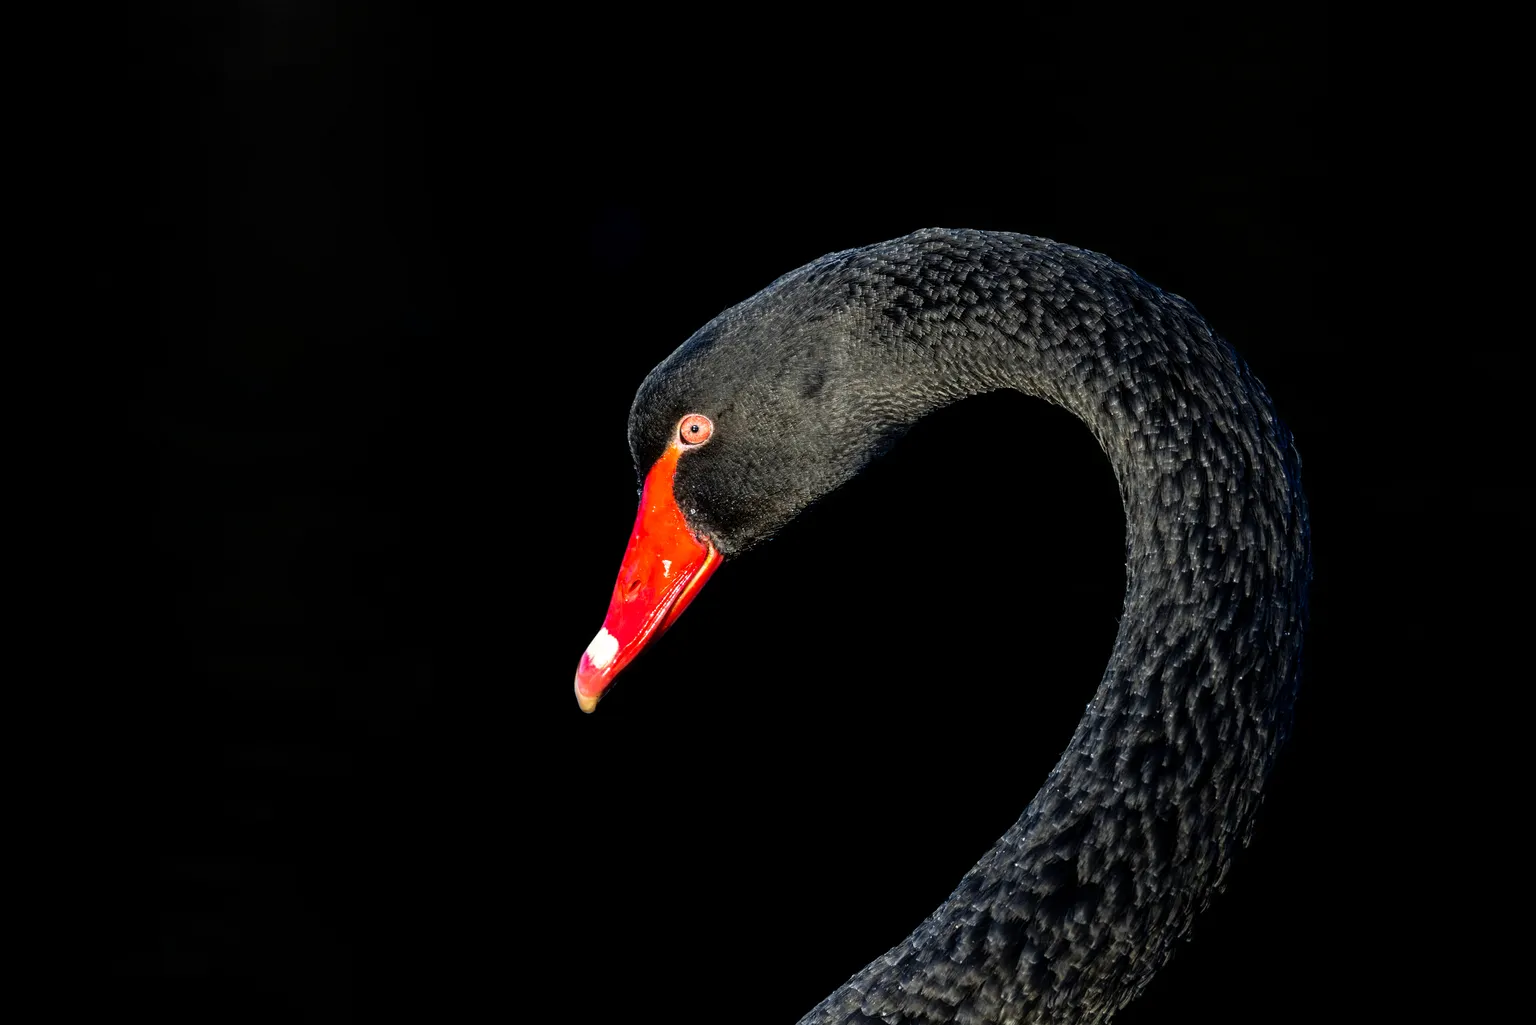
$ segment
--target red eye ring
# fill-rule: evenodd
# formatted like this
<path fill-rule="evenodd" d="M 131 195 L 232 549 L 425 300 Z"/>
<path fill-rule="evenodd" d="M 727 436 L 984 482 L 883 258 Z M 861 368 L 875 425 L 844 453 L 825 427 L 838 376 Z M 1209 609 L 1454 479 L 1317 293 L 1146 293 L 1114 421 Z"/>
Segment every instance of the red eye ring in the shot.
<path fill-rule="evenodd" d="M 678 442 L 683 448 L 696 447 L 708 441 L 713 431 L 713 423 L 707 416 L 695 413 L 684 416 L 678 426 Z"/>

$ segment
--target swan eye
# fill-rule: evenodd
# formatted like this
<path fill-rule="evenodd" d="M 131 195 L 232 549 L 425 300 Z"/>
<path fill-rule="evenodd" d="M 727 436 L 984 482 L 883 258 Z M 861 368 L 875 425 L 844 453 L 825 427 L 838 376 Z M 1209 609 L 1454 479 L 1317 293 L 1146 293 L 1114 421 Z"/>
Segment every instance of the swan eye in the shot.
<path fill-rule="evenodd" d="M 696 447 L 705 443 L 711 437 L 713 430 L 713 425 L 709 418 L 700 414 L 689 414 L 680 421 L 678 429 L 678 441 L 684 447 Z"/>

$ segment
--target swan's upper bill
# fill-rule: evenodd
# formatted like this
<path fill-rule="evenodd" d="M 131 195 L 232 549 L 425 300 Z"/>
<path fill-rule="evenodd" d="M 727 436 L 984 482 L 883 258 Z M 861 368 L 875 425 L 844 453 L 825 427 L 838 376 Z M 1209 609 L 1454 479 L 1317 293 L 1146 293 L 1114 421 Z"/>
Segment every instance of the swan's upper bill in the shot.
<path fill-rule="evenodd" d="M 661 635 L 687 605 L 721 562 L 719 554 L 707 540 L 700 541 L 689 529 L 673 494 L 673 478 L 679 458 L 689 446 L 675 443 L 669 446 L 647 475 L 637 516 L 613 591 L 604 624 L 579 661 L 574 688 L 577 701 L 583 712 L 592 712 L 617 675 L 653 638 Z"/>

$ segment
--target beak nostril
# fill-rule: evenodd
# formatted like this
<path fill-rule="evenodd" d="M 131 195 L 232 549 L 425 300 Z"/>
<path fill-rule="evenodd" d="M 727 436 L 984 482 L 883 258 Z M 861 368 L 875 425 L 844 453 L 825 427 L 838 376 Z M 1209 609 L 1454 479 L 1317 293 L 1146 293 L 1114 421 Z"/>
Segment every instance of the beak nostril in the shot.
<path fill-rule="evenodd" d="M 641 582 L 638 577 L 634 577 L 627 582 L 624 588 L 624 597 L 628 599 L 632 598 L 639 589 Z"/>

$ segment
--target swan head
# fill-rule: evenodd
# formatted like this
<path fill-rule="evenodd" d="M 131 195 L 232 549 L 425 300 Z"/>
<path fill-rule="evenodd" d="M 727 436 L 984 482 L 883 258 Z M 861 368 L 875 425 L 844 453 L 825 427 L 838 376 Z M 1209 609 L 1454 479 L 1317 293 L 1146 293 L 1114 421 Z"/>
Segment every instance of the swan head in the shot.
<path fill-rule="evenodd" d="M 714 319 L 657 366 L 640 386 L 631 409 L 627 435 L 641 486 L 641 501 L 604 624 L 580 661 L 574 691 L 583 710 L 592 711 L 619 671 L 674 621 L 721 562 L 766 541 L 819 498 L 851 478 L 898 437 L 908 420 L 900 381 L 892 382 L 860 341 L 860 316 L 825 276 L 806 281 L 805 268 Z"/>

